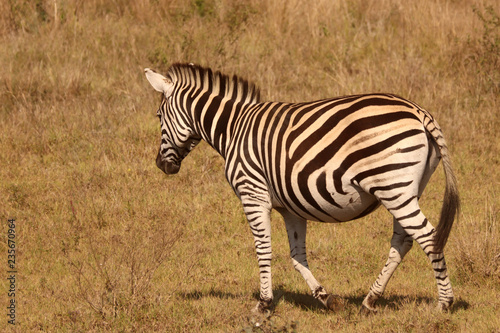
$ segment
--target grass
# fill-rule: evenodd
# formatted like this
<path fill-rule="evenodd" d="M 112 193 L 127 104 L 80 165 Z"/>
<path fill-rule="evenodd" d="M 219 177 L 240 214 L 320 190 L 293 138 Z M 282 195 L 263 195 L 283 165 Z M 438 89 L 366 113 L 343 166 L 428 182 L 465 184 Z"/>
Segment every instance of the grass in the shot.
<path fill-rule="evenodd" d="M 5 317 L 0 322 L 0 330 L 23 331 L 164 331 L 309 332 L 327 329 L 352 332 L 499 332 L 500 323 L 500 141 L 496 138 L 500 122 L 499 23 L 500 7 L 496 1 L 467 0 L 408 3 L 352 0 L 341 2 L 263 1 L 203 0 L 189 1 L 11 0 L 0 3 L 0 184 L 0 219 L 16 218 L 18 230 L 17 326 L 8 326 Z M 223 176 L 223 160 L 204 143 L 187 157 L 179 174 L 168 178 L 154 164 L 160 136 L 155 110 L 160 102 L 141 72 L 145 66 L 163 71 L 176 61 L 198 63 L 252 80 L 260 87 L 265 100 L 300 101 L 363 92 L 391 92 L 412 99 L 432 112 L 444 130 L 452 155 L 464 206 L 445 250 L 457 301 L 450 313 L 436 313 L 437 295 L 432 270 L 422 251 L 415 248 L 407 256 L 386 289 L 377 315 L 366 317 L 357 315 L 363 298 L 387 258 L 392 223 L 389 214 L 382 209 L 354 223 L 335 225 L 309 223 L 308 248 L 311 269 L 327 289 L 344 298 L 347 306 L 336 314 L 325 311 L 310 295 L 303 278 L 291 268 L 283 221 L 273 213 L 273 273 L 276 302 L 274 314 L 259 328 L 247 318 L 258 297 L 258 270 L 252 239 L 240 205 Z M 420 200 L 429 220 L 437 222 L 444 186 L 443 173 L 440 167 Z M 5 305 L 8 286 L 2 269 L 0 302 Z M 0 252 L 6 254 L 7 226 L 3 222 Z"/>

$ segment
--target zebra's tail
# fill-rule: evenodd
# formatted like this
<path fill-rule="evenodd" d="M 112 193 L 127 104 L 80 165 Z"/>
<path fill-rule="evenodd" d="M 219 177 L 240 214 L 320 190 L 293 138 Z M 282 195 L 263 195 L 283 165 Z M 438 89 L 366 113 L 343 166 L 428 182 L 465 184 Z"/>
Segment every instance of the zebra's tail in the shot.
<path fill-rule="evenodd" d="M 433 138 L 439 148 L 442 159 L 446 181 L 446 185 L 439 223 L 434 236 L 434 243 L 435 251 L 442 252 L 448 239 L 454 220 L 460 209 L 460 202 L 457 181 L 453 170 L 449 153 L 444 137 L 440 128 L 436 121 L 429 114 L 429 116 L 424 123 L 425 128 Z"/>

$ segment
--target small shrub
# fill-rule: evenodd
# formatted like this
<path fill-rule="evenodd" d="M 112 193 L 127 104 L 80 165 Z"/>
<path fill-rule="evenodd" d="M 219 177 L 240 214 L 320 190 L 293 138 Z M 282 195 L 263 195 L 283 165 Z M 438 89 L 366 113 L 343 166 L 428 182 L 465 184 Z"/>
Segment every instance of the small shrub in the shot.
<path fill-rule="evenodd" d="M 158 296 L 152 281 L 154 273 L 167 258 L 174 245 L 181 235 L 179 230 L 167 230 L 164 225 L 157 228 L 140 226 L 135 225 L 129 226 L 118 233 L 106 233 L 101 230 L 94 229 L 94 233 L 82 236 L 74 250 L 66 252 L 66 257 L 72 268 L 72 272 L 75 282 L 74 296 L 81 302 L 106 321 L 110 321 L 116 318 L 133 318 L 141 315 L 141 310 L 146 309 L 157 301 Z"/>

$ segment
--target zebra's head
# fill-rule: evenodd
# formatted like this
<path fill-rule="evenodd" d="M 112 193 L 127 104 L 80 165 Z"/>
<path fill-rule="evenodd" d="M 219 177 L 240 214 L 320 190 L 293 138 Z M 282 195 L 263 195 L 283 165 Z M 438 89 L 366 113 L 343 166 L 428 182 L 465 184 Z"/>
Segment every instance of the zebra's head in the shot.
<path fill-rule="evenodd" d="M 174 174 L 178 172 L 182 161 L 196 145 L 200 142 L 201 138 L 194 133 L 185 115 L 178 110 L 175 105 L 173 96 L 175 92 L 174 89 L 175 86 L 172 80 L 146 67 L 145 73 L 148 80 L 154 89 L 162 93 L 162 100 L 159 108 L 157 114 L 161 124 L 161 143 L 156 160 L 157 167 L 167 174 Z"/>

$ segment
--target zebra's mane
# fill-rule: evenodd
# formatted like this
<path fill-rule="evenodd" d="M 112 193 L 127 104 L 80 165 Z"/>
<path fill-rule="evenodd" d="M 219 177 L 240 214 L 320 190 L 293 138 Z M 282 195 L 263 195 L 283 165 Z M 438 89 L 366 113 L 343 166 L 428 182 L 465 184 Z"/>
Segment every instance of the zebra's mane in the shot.
<path fill-rule="evenodd" d="M 254 84 L 236 76 L 231 77 L 218 71 L 214 72 L 210 69 L 198 65 L 181 63 L 176 63 L 171 66 L 167 73 L 167 78 L 171 80 L 175 85 L 182 87 L 188 85 L 195 85 L 200 88 L 205 88 L 218 93 L 219 96 L 229 98 L 237 103 L 241 102 L 245 104 L 254 104 L 260 102 L 260 91 Z"/>

